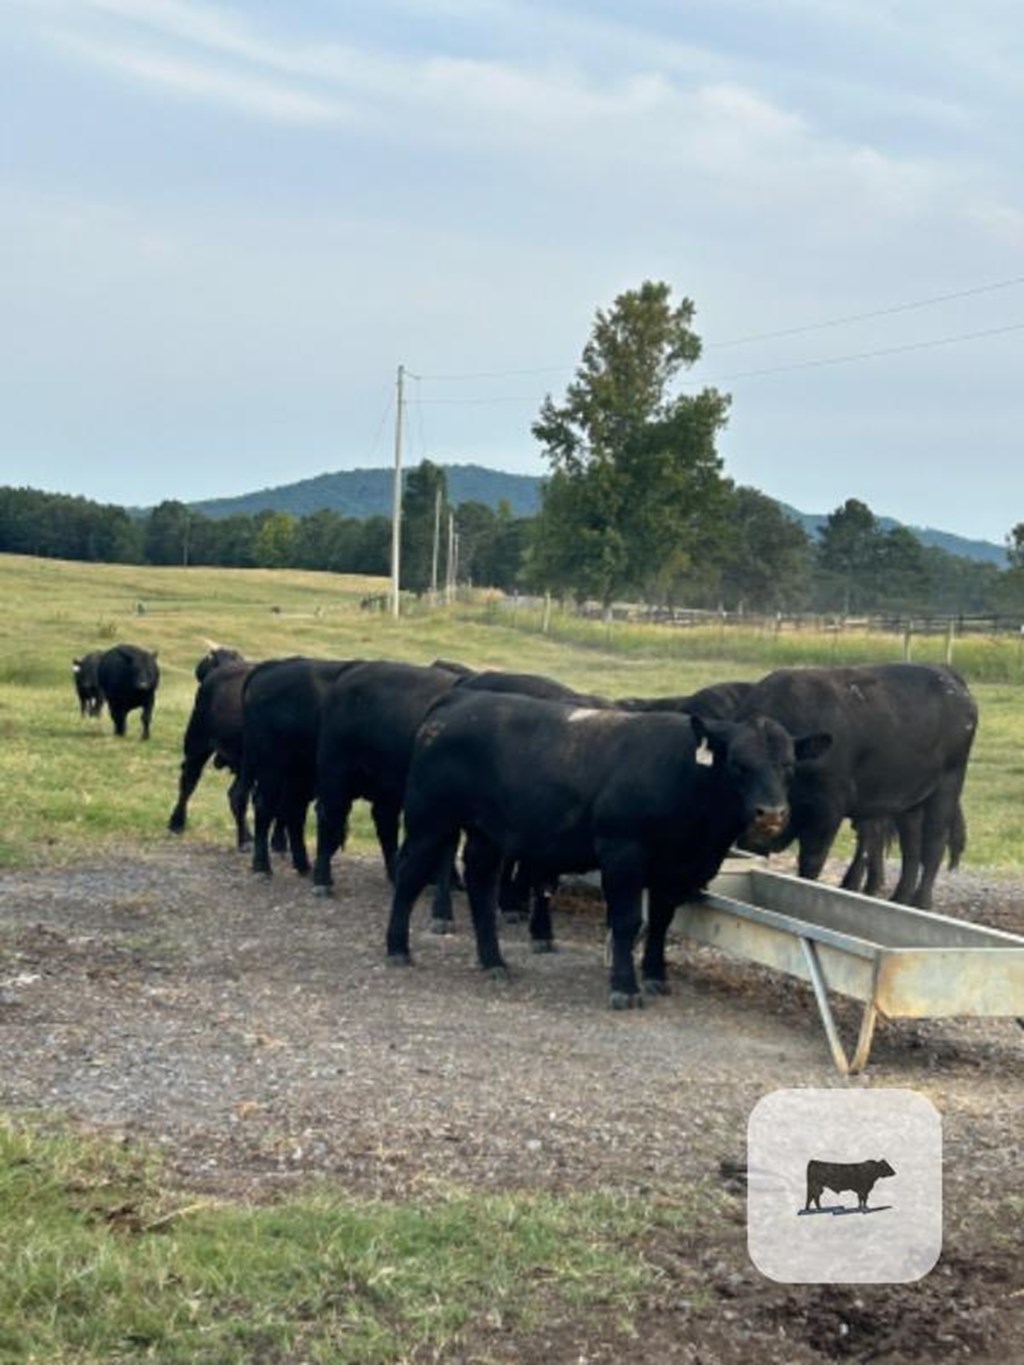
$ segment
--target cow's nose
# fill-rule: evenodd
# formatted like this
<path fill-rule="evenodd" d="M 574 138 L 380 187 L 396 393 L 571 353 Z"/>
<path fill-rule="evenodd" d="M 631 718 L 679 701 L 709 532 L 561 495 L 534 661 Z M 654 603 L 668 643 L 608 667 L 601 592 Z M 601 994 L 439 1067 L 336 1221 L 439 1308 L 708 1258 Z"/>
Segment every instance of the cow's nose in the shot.
<path fill-rule="evenodd" d="M 787 805 L 776 805 L 774 806 L 758 806 L 755 811 L 753 825 L 757 831 L 765 833 L 779 833 L 787 822 L 789 813 Z"/>

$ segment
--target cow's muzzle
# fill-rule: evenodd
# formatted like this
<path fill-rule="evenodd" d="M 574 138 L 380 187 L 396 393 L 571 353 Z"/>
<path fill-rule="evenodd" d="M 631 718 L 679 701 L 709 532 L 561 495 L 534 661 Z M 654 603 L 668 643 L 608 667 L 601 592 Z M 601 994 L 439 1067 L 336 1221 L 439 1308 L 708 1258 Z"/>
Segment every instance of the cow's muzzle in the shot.
<path fill-rule="evenodd" d="M 758 808 L 748 830 L 748 834 L 759 841 L 768 841 L 776 839 L 783 833 L 789 818 L 789 811 L 787 806 Z"/>

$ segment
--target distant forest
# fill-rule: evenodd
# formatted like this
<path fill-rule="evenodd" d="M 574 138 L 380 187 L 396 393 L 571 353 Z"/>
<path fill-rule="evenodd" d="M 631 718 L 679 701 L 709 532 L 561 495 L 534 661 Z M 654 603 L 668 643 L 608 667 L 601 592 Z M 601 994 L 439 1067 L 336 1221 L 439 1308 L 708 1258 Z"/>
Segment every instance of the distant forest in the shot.
<path fill-rule="evenodd" d="M 849 615 L 871 611 L 923 615 L 1024 615 L 1024 568 L 1012 550 L 1005 567 L 927 545 L 905 528 L 879 518 L 853 498 L 826 516 L 812 535 L 784 508 L 756 490 L 725 484 L 715 518 L 715 531 L 695 555 L 680 558 L 671 575 L 631 595 L 636 600 L 757 612 L 806 610 Z M 380 514 L 348 515 L 320 505 L 301 513 L 274 506 L 224 514 L 219 503 L 190 506 L 170 500 L 144 512 L 25 488 L 0 487 L 0 552 L 99 562 L 306 569 L 383 576 L 390 572 L 391 518 Z M 430 588 L 434 565 L 435 528 L 439 526 L 436 573 L 443 584 L 452 547 L 459 582 L 514 591 L 553 591 L 565 597 L 592 598 L 583 568 L 574 584 L 572 531 L 558 537 L 559 571 L 551 570 L 550 524 L 509 497 L 493 502 L 452 494 L 467 485 L 427 459 L 406 474 L 402 542 L 402 588 L 419 594 Z M 506 476 L 506 490 L 529 498 L 524 476 Z"/>

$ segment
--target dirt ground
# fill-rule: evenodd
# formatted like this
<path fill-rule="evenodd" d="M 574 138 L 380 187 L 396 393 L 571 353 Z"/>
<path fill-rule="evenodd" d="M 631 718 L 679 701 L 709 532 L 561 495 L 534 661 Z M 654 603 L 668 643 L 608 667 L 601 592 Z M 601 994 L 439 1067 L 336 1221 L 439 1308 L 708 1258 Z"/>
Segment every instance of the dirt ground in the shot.
<path fill-rule="evenodd" d="M 459 932 L 446 939 L 430 935 L 425 909 L 413 921 L 414 969 L 388 969 L 382 951 L 389 894 L 377 859 L 342 859 L 334 900 L 319 900 L 289 870 L 256 882 L 244 857 L 191 837 L 71 869 L 0 873 L 0 1103 L 8 1109 L 56 1111 L 91 1129 L 159 1144 L 173 1173 L 189 1189 L 227 1197 L 273 1199 L 313 1175 L 327 1175 L 355 1195 L 421 1199 L 444 1187 L 565 1192 L 594 1188 L 671 1201 L 692 1182 L 715 1182 L 723 1191 L 719 1226 L 683 1240 L 652 1235 L 650 1290 L 630 1324 L 595 1309 L 579 1320 L 553 1319 L 534 1337 L 481 1321 L 449 1360 L 585 1365 L 639 1355 L 650 1362 L 765 1363 L 955 1361 L 1024 1363 L 1024 1250 L 1021 1130 L 1024 1113 L 1024 1033 L 1012 1020 L 881 1022 L 867 1075 L 845 1082 L 834 1073 L 809 988 L 677 940 L 669 945 L 674 995 L 643 1011 L 609 1012 L 600 914 L 576 899 L 556 911 L 557 954 L 534 956 L 524 926 L 502 927 L 512 981 L 496 984 L 476 970 L 464 903 L 458 898 Z M 761 1095 L 778 1088 L 835 1085 L 903 1086 L 926 1094 L 944 1115 L 944 1256 L 926 1279 L 907 1286 L 787 1286 L 765 1280 L 746 1257 L 744 1164 L 747 1115 Z M 940 878 L 936 908 L 1024 934 L 1024 884 L 965 871 Z M 858 1013 L 840 1002 L 837 1014 L 850 1038 Z"/>

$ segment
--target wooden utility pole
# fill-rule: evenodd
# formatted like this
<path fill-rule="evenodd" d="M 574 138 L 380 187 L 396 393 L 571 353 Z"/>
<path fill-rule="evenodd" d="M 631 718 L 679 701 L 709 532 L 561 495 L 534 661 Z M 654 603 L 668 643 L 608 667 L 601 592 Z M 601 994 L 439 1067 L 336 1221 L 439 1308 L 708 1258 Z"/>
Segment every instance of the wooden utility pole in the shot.
<path fill-rule="evenodd" d="M 404 366 L 400 364 L 397 371 L 397 393 L 394 459 L 393 511 L 391 558 L 391 614 L 397 619 L 400 614 L 400 570 L 402 491 L 402 435 L 404 396 L 403 392 L 404 376 Z"/>

